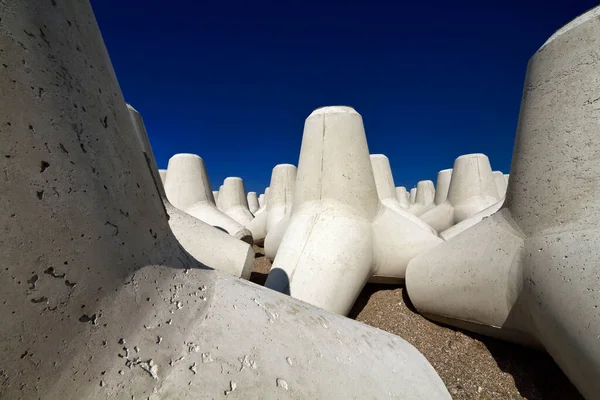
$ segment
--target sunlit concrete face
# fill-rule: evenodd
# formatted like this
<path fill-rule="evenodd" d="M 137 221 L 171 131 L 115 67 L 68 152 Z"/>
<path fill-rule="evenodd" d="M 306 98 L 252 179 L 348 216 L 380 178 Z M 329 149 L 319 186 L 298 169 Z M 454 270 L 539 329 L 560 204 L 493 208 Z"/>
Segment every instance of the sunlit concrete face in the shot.
<path fill-rule="evenodd" d="M 347 107 L 325 107 L 312 113 L 306 120 L 299 162 L 291 217 L 266 283 L 268 287 L 336 313 L 347 314 L 365 283 L 374 276 L 403 279 L 405 266 L 409 260 L 442 242 L 432 230 L 421 222 L 417 223 L 381 203 L 378 195 L 361 116 L 354 109 Z"/>
<path fill-rule="evenodd" d="M 600 330 L 600 254 L 597 250 L 600 246 L 600 186 L 596 183 L 600 169 L 597 100 L 600 96 L 600 72 L 597 59 L 600 52 L 600 8 L 595 8 L 562 28 L 529 61 L 506 198 L 501 209 L 428 253 L 412 260 L 407 271 L 407 288 L 412 302 L 420 312 L 435 320 L 478 332 L 545 348 L 586 399 L 597 398 L 600 391 L 600 342 L 597 337 Z"/>
<path fill-rule="evenodd" d="M 132 130 L 132 123 L 88 1 L 50 1 L 6 0 L 0 3 L 0 45 L 6 57 L 5 73 L 0 75 L 3 156 L 0 160 L 3 177 L 0 181 L 1 268 L 0 315 L 1 396 L 8 399 L 223 398 L 225 391 L 235 389 L 245 399 L 310 398 L 384 398 L 390 396 L 410 398 L 451 398 L 436 373 L 420 353 L 399 338 L 221 273 L 203 268 L 182 248 L 172 233 L 153 174 Z M 240 359 L 253 373 L 240 373 Z M 46 89 L 40 99 L 30 86 Z M 339 359 L 354 361 L 341 370 Z M 201 373 L 202 379 L 194 379 L 194 369 Z"/>

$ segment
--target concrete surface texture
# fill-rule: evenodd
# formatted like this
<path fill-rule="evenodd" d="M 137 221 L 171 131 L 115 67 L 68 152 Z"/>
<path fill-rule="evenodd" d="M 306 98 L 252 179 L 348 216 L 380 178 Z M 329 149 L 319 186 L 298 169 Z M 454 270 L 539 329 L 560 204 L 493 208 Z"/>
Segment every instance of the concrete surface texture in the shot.
<path fill-rule="evenodd" d="M 433 182 L 429 180 L 425 180 L 423 181 L 419 181 L 417 185 L 414 204 L 408 210 L 413 214 L 418 216 L 422 214 L 435 206 L 434 202 L 435 196 L 435 187 Z"/>
<path fill-rule="evenodd" d="M 254 214 L 260 207 L 258 201 L 257 193 L 255 192 L 248 192 L 247 197 L 247 198 L 248 205 L 250 212 Z"/>
<path fill-rule="evenodd" d="M 361 115 L 349 107 L 334 106 L 317 109 L 306 119 L 302 142 L 291 218 L 266 282 L 268 287 L 338 314 L 347 314 L 364 285 L 373 276 L 404 278 L 405 268 L 409 260 L 443 242 L 431 230 L 425 229 L 386 207 L 379 201 Z"/>
<path fill-rule="evenodd" d="M 195 218 L 171 205 L 166 196 L 142 116 L 131 105 L 127 104 L 128 111 L 133 125 L 131 131 L 137 139 L 155 183 L 157 191 L 164 205 L 169 218 L 169 226 L 177 240 L 190 255 L 205 266 L 223 271 L 235 276 L 249 279 L 254 259 L 254 252 L 251 246 Z"/>
<path fill-rule="evenodd" d="M 409 201 L 411 205 L 415 203 L 416 197 L 417 188 L 412 188 L 409 193 Z"/>
<path fill-rule="evenodd" d="M 504 198 L 506 191 L 508 181 L 504 174 L 500 171 L 493 171 L 493 175 L 495 182 L 497 190 L 498 195 L 500 198 Z"/>
<path fill-rule="evenodd" d="M 597 7 L 570 23 L 551 37 L 530 60 L 520 114 L 506 199 L 499 211 L 430 252 L 411 261 L 407 273 L 407 287 L 412 302 L 420 312 L 435 320 L 481 333 L 544 347 L 585 398 L 596 399 L 600 392 L 600 342 L 597 337 L 600 330 L 600 254 L 597 250 L 600 244 L 600 186 L 596 183 L 600 166 L 596 100 L 599 96 L 600 72 L 596 55 L 600 52 L 600 8 Z"/>
<path fill-rule="evenodd" d="M 483 154 L 468 154 L 458 157 L 455 161 L 448 192 L 447 199 L 433 208 L 421 214 L 420 218 L 439 232 L 441 232 L 491 206 L 500 200 L 496 187 L 495 181 L 488 157 Z"/>
<path fill-rule="evenodd" d="M 245 225 L 254 219 L 254 215 L 250 212 L 247 200 L 247 196 L 242 178 L 236 177 L 229 177 L 224 180 L 223 189 L 219 191 L 221 208 L 223 212 L 232 218 L 241 225 Z"/>
<path fill-rule="evenodd" d="M 218 272 L 201 268 L 182 248 L 171 233 L 155 181 L 134 135 L 124 134 L 133 126 L 88 1 L 73 0 L 52 1 L 8 0 L 1 3 L 0 46 L 6 54 L 7 74 L 0 75 L 1 101 L 2 129 L 3 156 L 0 165 L 5 174 L 0 183 L 1 227 L 0 275 L 2 280 L 0 342 L 1 369 L 0 398 L 93 399 L 113 398 L 188 399 L 230 397 L 235 399 L 380 398 L 450 399 L 443 383 L 422 355 L 402 339 Z M 29 88 L 45 87 L 43 98 Z"/>
<path fill-rule="evenodd" d="M 401 186 L 402 187 L 396 187 L 396 193 L 397 199 L 401 206 L 406 209 L 410 206 L 410 202 L 409 195 L 405 187 Z"/>
<path fill-rule="evenodd" d="M 297 170 L 296 166 L 289 164 L 281 164 L 274 167 L 269 187 L 269 197 L 266 208 L 267 220 L 266 235 L 264 243 L 265 254 L 268 259 L 273 260 L 277 253 L 280 243 L 289 221 L 289 217 L 291 213 Z"/>
<path fill-rule="evenodd" d="M 436 189 L 434 201 L 435 205 L 439 205 L 447 199 L 453 169 L 445 169 L 438 172 L 436 184 L 435 190 Z"/>
<path fill-rule="evenodd" d="M 199 156 L 192 154 L 177 154 L 169 159 L 165 189 L 167 197 L 171 204 L 198 219 L 208 224 L 225 231 L 236 238 L 251 243 L 252 241 L 251 233 L 235 220 L 216 208 L 208 176 L 204 162 Z"/>

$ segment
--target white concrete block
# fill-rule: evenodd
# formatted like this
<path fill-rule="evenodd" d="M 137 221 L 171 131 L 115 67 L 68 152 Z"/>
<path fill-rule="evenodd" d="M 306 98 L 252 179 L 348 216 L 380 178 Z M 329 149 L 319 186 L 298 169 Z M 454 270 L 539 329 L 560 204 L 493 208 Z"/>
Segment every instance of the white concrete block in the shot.
<path fill-rule="evenodd" d="M 408 292 L 415 307 L 430 318 L 477 332 L 545 348 L 585 398 L 597 398 L 600 391 L 600 343 L 598 336 L 600 329 L 600 251 L 600 187 L 597 183 L 600 169 L 597 101 L 600 96 L 598 57 L 600 50 L 600 7 L 596 7 L 559 30 L 538 50 L 529 63 L 516 138 L 506 199 L 500 210 L 431 251 L 411 261 L 406 276 Z"/>

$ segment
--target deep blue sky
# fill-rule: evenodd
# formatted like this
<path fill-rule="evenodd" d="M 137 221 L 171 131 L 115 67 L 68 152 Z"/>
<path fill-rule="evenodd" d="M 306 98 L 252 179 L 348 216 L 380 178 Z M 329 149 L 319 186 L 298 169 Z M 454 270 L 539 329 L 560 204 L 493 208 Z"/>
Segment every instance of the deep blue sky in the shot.
<path fill-rule="evenodd" d="M 509 170 L 527 61 L 553 32 L 575 17 L 598 3 L 590 0 L 505 0 L 465 1 L 461 0 L 381 1 L 312 1 L 91 0 L 126 100 L 142 113 L 159 167 L 165 169 L 170 156 L 179 152 L 195 153 L 204 158 L 215 191 L 226 176 L 242 176 L 248 190 L 262 192 L 269 182 L 272 167 L 280 163 L 297 164 L 304 121 L 313 109 L 327 105 L 351 105 L 362 114 L 371 154 L 384 153 L 390 158 L 397 186 L 413 187 L 418 180 L 435 179 L 438 170 L 452 167 L 454 159 L 461 154 L 483 152 L 489 156 L 494 169 Z"/>

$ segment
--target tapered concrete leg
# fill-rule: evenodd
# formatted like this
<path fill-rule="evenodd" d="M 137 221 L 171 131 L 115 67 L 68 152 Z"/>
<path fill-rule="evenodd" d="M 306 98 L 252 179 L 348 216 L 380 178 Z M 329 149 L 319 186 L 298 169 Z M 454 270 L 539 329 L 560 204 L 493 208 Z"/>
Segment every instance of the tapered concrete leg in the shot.
<path fill-rule="evenodd" d="M 267 216 L 267 234 L 288 215 L 291 213 L 292 204 L 297 171 L 295 166 L 290 164 L 281 164 L 274 167 L 272 173 L 269 189 L 269 198 L 266 206 Z"/>
<path fill-rule="evenodd" d="M 417 188 L 412 188 L 409 193 L 409 201 L 412 206 L 415 203 L 416 197 Z"/>
<path fill-rule="evenodd" d="M 133 126 L 132 131 L 138 140 L 150 171 L 153 177 L 158 192 L 169 217 L 169 225 L 174 235 L 186 251 L 202 264 L 208 267 L 217 269 L 235 276 L 249 279 L 254 261 L 254 251 L 250 245 L 238 240 L 223 232 L 211 226 L 172 206 L 167 199 L 147 133 L 141 114 L 127 103 L 128 110 Z"/>
<path fill-rule="evenodd" d="M 244 184 L 242 179 L 238 177 L 229 177 L 224 180 L 223 190 L 219 192 L 222 211 L 240 224 L 244 226 L 254 219 L 254 215 L 250 212 L 247 200 Z"/>
<path fill-rule="evenodd" d="M 212 191 L 214 200 L 215 200 L 215 205 L 218 201 L 218 197 L 219 193 L 218 191 Z"/>
<path fill-rule="evenodd" d="M 218 209 L 222 211 L 223 211 L 222 205 L 221 203 L 221 199 L 217 202 L 215 198 L 215 204 Z M 219 189 L 219 193 L 222 193 L 224 185 L 220 185 Z"/>
<path fill-rule="evenodd" d="M 543 346 L 586 398 L 596 399 L 600 392 L 600 310 L 600 254 L 597 250 L 600 245 L 600 186 L 597 182 L 600 169 L 597 100 L 600 96 L 600 73 L 597 60 L 600 49 L 600 8 L 595 8 L 562 28 L 546 42 L 529 62 L 506 199 L 501 210 L 428 253 L 411 260 L 407 273 L 407 288 L 414 305 L 425 314 L 446 323 L 513 340 L 526 341 L 528 336 Z"/>
<path fill-rule="evenodd" d="M 409 209 L 410 212 L 415 215 L 418 216 L 431 209 L 435 206 L 434 202 L 435 194 L 435 189 L 434 185 L 432 181 L 427 180 L 418 182 L 415 198 L 415 202 Z"/>
<path fill-rule="evenodd" d="M 250 212 L 254 214 L 260 208 L 259 206 L 257 194 L 256 192 L 248 192 L 247 197 L 248 204 Z"/>
<path fill-rule="evenodd" d="M 453 169 L 446 169 L 438 172 L 437 180 L 435 189 L 435 193 L 434 204 L 438 205 L 444 202 L 447 198 L 448 193 Z"/>
<path fill-rule="evenodd" d="M 507 180 L 504 175 L 501 171 L 495 171 L 494 170 L 493 175 L 497 190 L 497 192 L 500 198 L 504 198 L 506 192 L 507 184 Z"/>
<path fill-rule="evenodd" d="M 6 73 L 0 75 L 2 140 L 0 192 L 0 227 L 0 277 L 3 285 L 0 294 L 0 324 L 1 396 L 7 399 L 114 399 L 118 398 L 189 399 L 228 397 L 246 399 L 354 398 L 384 398 L 447 399 L 451 398 L 433 369 L 421 354 L 400 338 L 335 315 L 215 271 L 203 270 L 183 251 L 169 229 L 166 214 L 152 176 L 134 135 L 125 134 L 132 125 L 88 1 L 60 1 L 6 0 L 0 4 L 0 46 L 5 52 Z"/>
<path fill-rule="evenodd" d="M 458 157 L 455 161 L 451 182 L 448 195 L 448 201 L 454 206 L 455 212 L 455 223 L 460 222 L 472 216 L 499 201 L 501 197 L 498 194 L 488 157 L 483 154 L 470 154 Z"/>
<path fill-rule="evenodd" d="M 251 233 L 236 221 L 216 208 L 207 172 L 203 161 L 199 156 L 192 154 L 176 154 L 169 160 L 167 178 L 165 189 L 168 200 L 175 206 L 201 221 L 225 231 L 236 238 L 252 244 Z"/>
<path fill-rule="evenodd" d="M 396 187 L 396 191 L 397 199 L 400 204 L 402 208 L 408 209 L 410 205 L 409 195 L 405 187 L 401 186 L 402 187 Z"/>
<path fill-rule="evenodd" d="M 159 169 L 159 173 L 162 185 L 164 186 L 166 181 L 166 176 L 167 170 L 161 169 Z"/>
<path fill-rule="evenodd" d="M 267 281 L 266 286 L 336 313 L 347 314 L 365 283 L 374 275 L 402 279 L 409 259 L 430 249 L 442 241 L 430 229 L 422 227 L 385 206 L 379 201 L 361 116 L 350 107 L 326 107 L 315 111 L 306 120 L 298 169 L 292 214 Z"/>
<path fill-rule="evenodd" d="M 265 197 L 264 193 L 262 194 L 260 194 L 259 198 L 258 196 L 259 209 L 263 207 L 264 205 L 264 197 Z"/>

